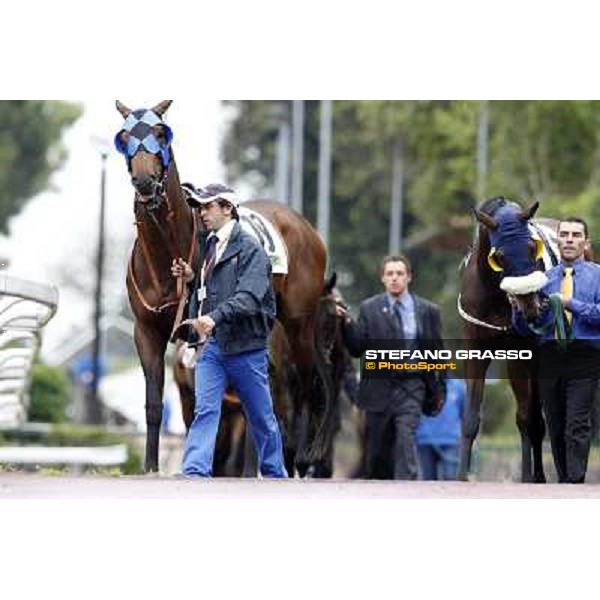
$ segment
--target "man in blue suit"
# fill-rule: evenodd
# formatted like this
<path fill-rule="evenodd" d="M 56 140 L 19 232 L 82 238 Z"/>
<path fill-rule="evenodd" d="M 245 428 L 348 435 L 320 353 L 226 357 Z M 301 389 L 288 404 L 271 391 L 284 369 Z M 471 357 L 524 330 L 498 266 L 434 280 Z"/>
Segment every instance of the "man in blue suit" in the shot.
<path fill-rule="evenodd" d="M 418 474 L 415 441 L 415 434 L 421 415 L 426 393 L 426 380 L 422 374 L 397 374 L 385 379 L 373 379 L 362 377 L 359 389 L 359 407 L 366 411 L 367 477 L 373 479 L 416 479 Z M 343 335 L 346 346 L 352 355 L 360 357 L 368 340 L 395 340 L 406 349 L 418 349 L 425 343 L 428 347 L 442 348 L 440 309 L 434 304 L 409 292 L 409 287 L 412 277 L 411 264 L 404 255 L 386 256 L 381 265 L 381 280 L 386 291 L 366 300 L 360 306 L 358 321 L 354 322 L 340 306 L 337 313 L 344 317 Z"/>
<path fill-rule="evenodd" d="M 189 204 L 197 206 L 204 227 L 210 231 L 205 244 L 205 258 L 195 301 L 197 314 L 192 324 L 204 346 L 196 366 L 196 396 L 195 417 L 186 439 L 182 469 L 185 476 L 211 477 L 214 452 L 221 411 L 221 404 L 227 385 L 231 384 L 239 395 L 258 454 L 260 472 L 264 477 L 285 478 L 287 474 L 284 466 L 281 435 L 274 412 L 268 377 L 267 341 L 275 318 L 276 307 L 269 260 L 262 246 L 239 226 L 237 197 L 232 189 L 220 184 L 212 184 L 200 190 L 189 184 L 184 184 Z M 175 277 L 184 276 L 190 282 L 195 276 L 190 266 L 181 259 L 173 263 L 172 272 Z"/>

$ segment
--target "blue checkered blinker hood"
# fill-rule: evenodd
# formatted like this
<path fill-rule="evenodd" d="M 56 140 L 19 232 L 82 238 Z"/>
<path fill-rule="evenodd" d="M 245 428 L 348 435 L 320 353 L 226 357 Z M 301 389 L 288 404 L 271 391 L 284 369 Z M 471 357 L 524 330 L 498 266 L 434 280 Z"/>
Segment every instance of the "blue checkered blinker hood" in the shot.
<path fill-rule="evenodd" d="M 148 109 L 139 109 L 131 112 L 126 118 L 122 128 L 117 134 L 114 141 L 116 149 L 127 158 L 128 162 L 132 159 L 135 154 L 141 149 L 151 154 L 160 155 L 164 169 L 168 167 L 170 160 L 170 147 L 173 137 L 172 131 L 161 119 L 156 113 Z M 159 124 L 164 129 L 166 137 L 166 142 L 159 142 L 154 132 L 153 127 Z M 130 135 L 125 145 L 121 139 L 121 133 L 124 131 L 128 132 Z"/>

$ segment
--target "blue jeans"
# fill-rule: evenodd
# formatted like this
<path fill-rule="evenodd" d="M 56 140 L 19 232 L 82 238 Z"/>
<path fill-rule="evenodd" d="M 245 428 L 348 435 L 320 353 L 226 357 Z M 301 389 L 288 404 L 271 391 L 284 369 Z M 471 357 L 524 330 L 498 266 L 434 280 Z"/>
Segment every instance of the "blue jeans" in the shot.
<path fill-rule="evenodd" d="M 429 444 L 427 445 L 418 445 L 417 450 L 420 464 L 421 476 L 422 480 L 455 480 L 457 475 L 458 459 L 458 445 L 445 445 Z"/>
<path fill-rule="evenodd" d="M 263 349 L 229 355 L 222 354 L 214 337 L 209 342 L 196 366 L 196 396 L 195 417 L 187 436 L 184 451 L 182 472 L 186 475 L 211 477 L 216 439 L 220 420 L 222 400 L 228 383 L 232 385 L 240 398 L 258 455 L 260 473 L 266 477 L 286 478 L 287 474 L 284 466 L 281 435 L 274 413 L 268 378 L 268 362 L 267 351 Z"/>

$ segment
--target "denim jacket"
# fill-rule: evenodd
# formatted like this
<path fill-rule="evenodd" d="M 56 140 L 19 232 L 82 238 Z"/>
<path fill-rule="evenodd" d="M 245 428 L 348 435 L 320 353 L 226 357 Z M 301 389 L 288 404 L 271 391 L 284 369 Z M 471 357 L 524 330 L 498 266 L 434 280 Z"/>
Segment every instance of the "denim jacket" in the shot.
<path fill-rule="evenodd" d="M 223 354 L 233 354 L 267 347 L 267 342 L 276 314 L 276 302 L 271 280 L 271 267 L 270 262 L 264 250 L 257 240 L 241 228 L 240 224 L 236 223 L 223 253 L 215 265 L 206 288 L 206 295 L 202 308 L 202 314 L 210 316 L 215 322 L 213 334 Z M 191 297 L 188 315 L 193 318 L 198 315 L 197 283 Z"/>

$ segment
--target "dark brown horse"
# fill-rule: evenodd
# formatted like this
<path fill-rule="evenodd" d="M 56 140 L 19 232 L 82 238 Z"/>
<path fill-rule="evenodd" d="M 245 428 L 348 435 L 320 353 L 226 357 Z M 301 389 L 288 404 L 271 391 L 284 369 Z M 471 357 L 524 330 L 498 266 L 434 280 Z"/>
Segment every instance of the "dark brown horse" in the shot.
<path fill-rule="evenodd" d="M 170 273 L 171 259 L 179 257 L 195 263 L 194 218 L 182 195 L 171 146 L 172 131 L 161 119 L 171 102 L 165 100 L 152 109 L 130 110 L 118 101 L 117 108 L 126 120 L 116 139 L 117 147 L 126 157 L 133 185 L 136 191 L 134 203 L 138 235 L 132 254 L 127 279 L 127 288 L 135 320 L 135 340 L 146 379 L 146 413 L 148 429 L 146 449 L 146 470 L 158 470 L 158 443 L 164 379 L 164 354 L 175 319 L 175 313 L 181 296 Z M 260 213 L 272 223 L 282 236 L 289 258 L 287 275 L 274 275 L 274 285 L 278 302 L 278 317 L 289 341 L 297 376 L 293 389 L 294 419 L 299 420 L 308 415 L 312 434 L 305 444 L 293 439 L 297 463 L 321 459 L 325 452 L 326 435 L 332 415 L 331 408 L 313 405 L 310 394 L 314 367 L 314 326 L 324 279 L 326 251 L 322 240 L 307 220 L 281 203 L 263 200 L 244 203 L 247 207 Z M 183 410 L 188 428 L 193 414 L 193 397 L 187 397 Z"/>
<path fill-rule="evenodd" d="M 543 266 L 540 262 L 540 242 L 534 240 L 528 230 L 528 225 L 538 207 L 538 202 L 526 209 L 499 196 L 487 201 L 473 211 L 479 223 L 471 251 L 463 262 L 458 310 L 465 321 L 464 334 L 467 349 L 477 349 L 491 340 L 515 339 L 511 324 L 511 307 L 506 293 L 519 294 L 519 301 L 526 315 L 535 315 L 538 307 L 538 296 L 535 292 L 544 284 Z M 516 422 L 521 436 L 522 456 L 521 481 L 546 482 L 542 461 L 542 443 L 545 430 L 536 380 L 524 361 L 507 361 L 508 374 L 517 402 Z M 466 360 L 465 375 L 467 382 L 467 405 L 464 413 L 458 479 L 466 480 L 470 469 L 472 446 L 479 430 L 485 378 L 490 360 Z"/>

